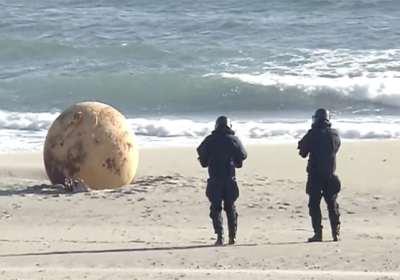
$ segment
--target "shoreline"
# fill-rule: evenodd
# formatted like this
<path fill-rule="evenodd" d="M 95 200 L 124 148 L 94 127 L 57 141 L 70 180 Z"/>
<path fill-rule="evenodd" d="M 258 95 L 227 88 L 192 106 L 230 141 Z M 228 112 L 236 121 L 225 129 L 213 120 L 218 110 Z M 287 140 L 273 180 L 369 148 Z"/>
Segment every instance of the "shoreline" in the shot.
<path fill-rule="evenodd" d="M 181 145 L 153 145 L 155 146 L 147 145 L 139 146 L 139 150 L 149 150 L 156 149 L 154 150 L 165 149 L 189 149 L 191 148 L 196 149 L 201 142 L 205 138 L 200 138 L 196 143 Z M 245 147 L 260 146 L 268 146 L 291 145 L 296 144 L 301 139 L 288 140 L 280 141 L 272 140 L 267 140 L 264 142 L 247 142 L 241 138 L 240 138 L 242 142 Z M 341 138 L 341 143 L 361 143 L 366 142 L 364 143 L 385 142 L 393 142 L 400 141 L 400 139 L 392 138 L 384 138 L 362 139 L 346 139 Z M 17 154 L 43 153 L 43 148 L 36 150 L 32 150 L 0 151 L 0 155 Z"/>

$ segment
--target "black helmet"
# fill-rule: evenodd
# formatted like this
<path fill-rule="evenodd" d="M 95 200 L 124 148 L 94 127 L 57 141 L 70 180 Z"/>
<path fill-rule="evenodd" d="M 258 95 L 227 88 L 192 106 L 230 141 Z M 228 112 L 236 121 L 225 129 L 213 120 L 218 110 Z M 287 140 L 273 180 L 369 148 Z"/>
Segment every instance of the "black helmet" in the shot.
<path fill-rule="evenodd" d="M 330 119 L 330 112 L 327 110 L 323 108 L 319 108 L 321 109 L 316 110 L 315 114 L 312 116 L 313 122 L 314 123 L 321 121 L 329 121 Z"/>
<path fill-rule="evenodd" d="M 220 116 L 216 121 L 215 125 L 215 129 L 222 127 L 223 127 L 227 128 L 232 129 L 232 124 L 230 118 L 229 118 L 225 116 Z"/>

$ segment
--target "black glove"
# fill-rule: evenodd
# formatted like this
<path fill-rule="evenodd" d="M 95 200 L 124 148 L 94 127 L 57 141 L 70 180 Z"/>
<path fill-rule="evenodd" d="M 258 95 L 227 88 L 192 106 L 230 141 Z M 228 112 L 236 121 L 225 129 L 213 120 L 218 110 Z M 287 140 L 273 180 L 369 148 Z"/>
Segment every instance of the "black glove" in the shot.
<path fill-rule="evenodd" d="M 199 157 L 198 156 L 198 161 L 199 161 L 201 166 L 204 168 L 208 167 L 208 162 L 207 162 L 203 160 Z"/>

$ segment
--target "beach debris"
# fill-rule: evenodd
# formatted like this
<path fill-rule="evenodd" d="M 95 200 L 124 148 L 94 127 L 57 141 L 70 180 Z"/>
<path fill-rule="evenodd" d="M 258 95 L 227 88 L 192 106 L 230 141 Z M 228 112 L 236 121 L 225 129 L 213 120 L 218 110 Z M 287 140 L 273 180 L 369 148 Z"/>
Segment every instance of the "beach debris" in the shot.
<path fill-rule="evenodd" d="M 66 178 L 65 181 L 64 185 L 64 189 L 69 192 L 76 193 L 82 192 L 86 192 L 90 191 L 90 188 L 86 185 L 82 179 L 80 179 L 74 180 L 70 178 Z"/>

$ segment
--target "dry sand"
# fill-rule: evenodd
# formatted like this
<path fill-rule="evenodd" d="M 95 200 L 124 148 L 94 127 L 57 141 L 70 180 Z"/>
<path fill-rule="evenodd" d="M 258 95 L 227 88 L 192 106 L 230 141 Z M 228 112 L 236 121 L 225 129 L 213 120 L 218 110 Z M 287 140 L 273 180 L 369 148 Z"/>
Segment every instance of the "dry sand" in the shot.
<path fill-rule="evenodd" d="M 209 204 L 204 195 L 206 172 L 197 162 L 194 148 L 141 150 L 141 160 L 136 184 L 118 190 L 68 194 L 39 185 L 48 183 L 44 171 L 41 153 L 0 155 L 0 279 L 231 279 L 400 279 L 399 217 L 400 213 L 400 142 L 379 141 L 375 142 L 344 142 L 338 157 L 338 173 L 344 185 L 339 199 L 342 215 L 342 242 L 332 243 L 325 205 L 322 200 L 326 242 L 311 244 L 303 242 L 312 234 L 304 190 L 306 161 L 298 157 L 295 144 L 247 146 L 249 157 L 238 174 L 241 195 L 238 201 L 239 221 L 237 244 L 233 246 L 213 247 L 214 235 L 209 217 Z"/>

